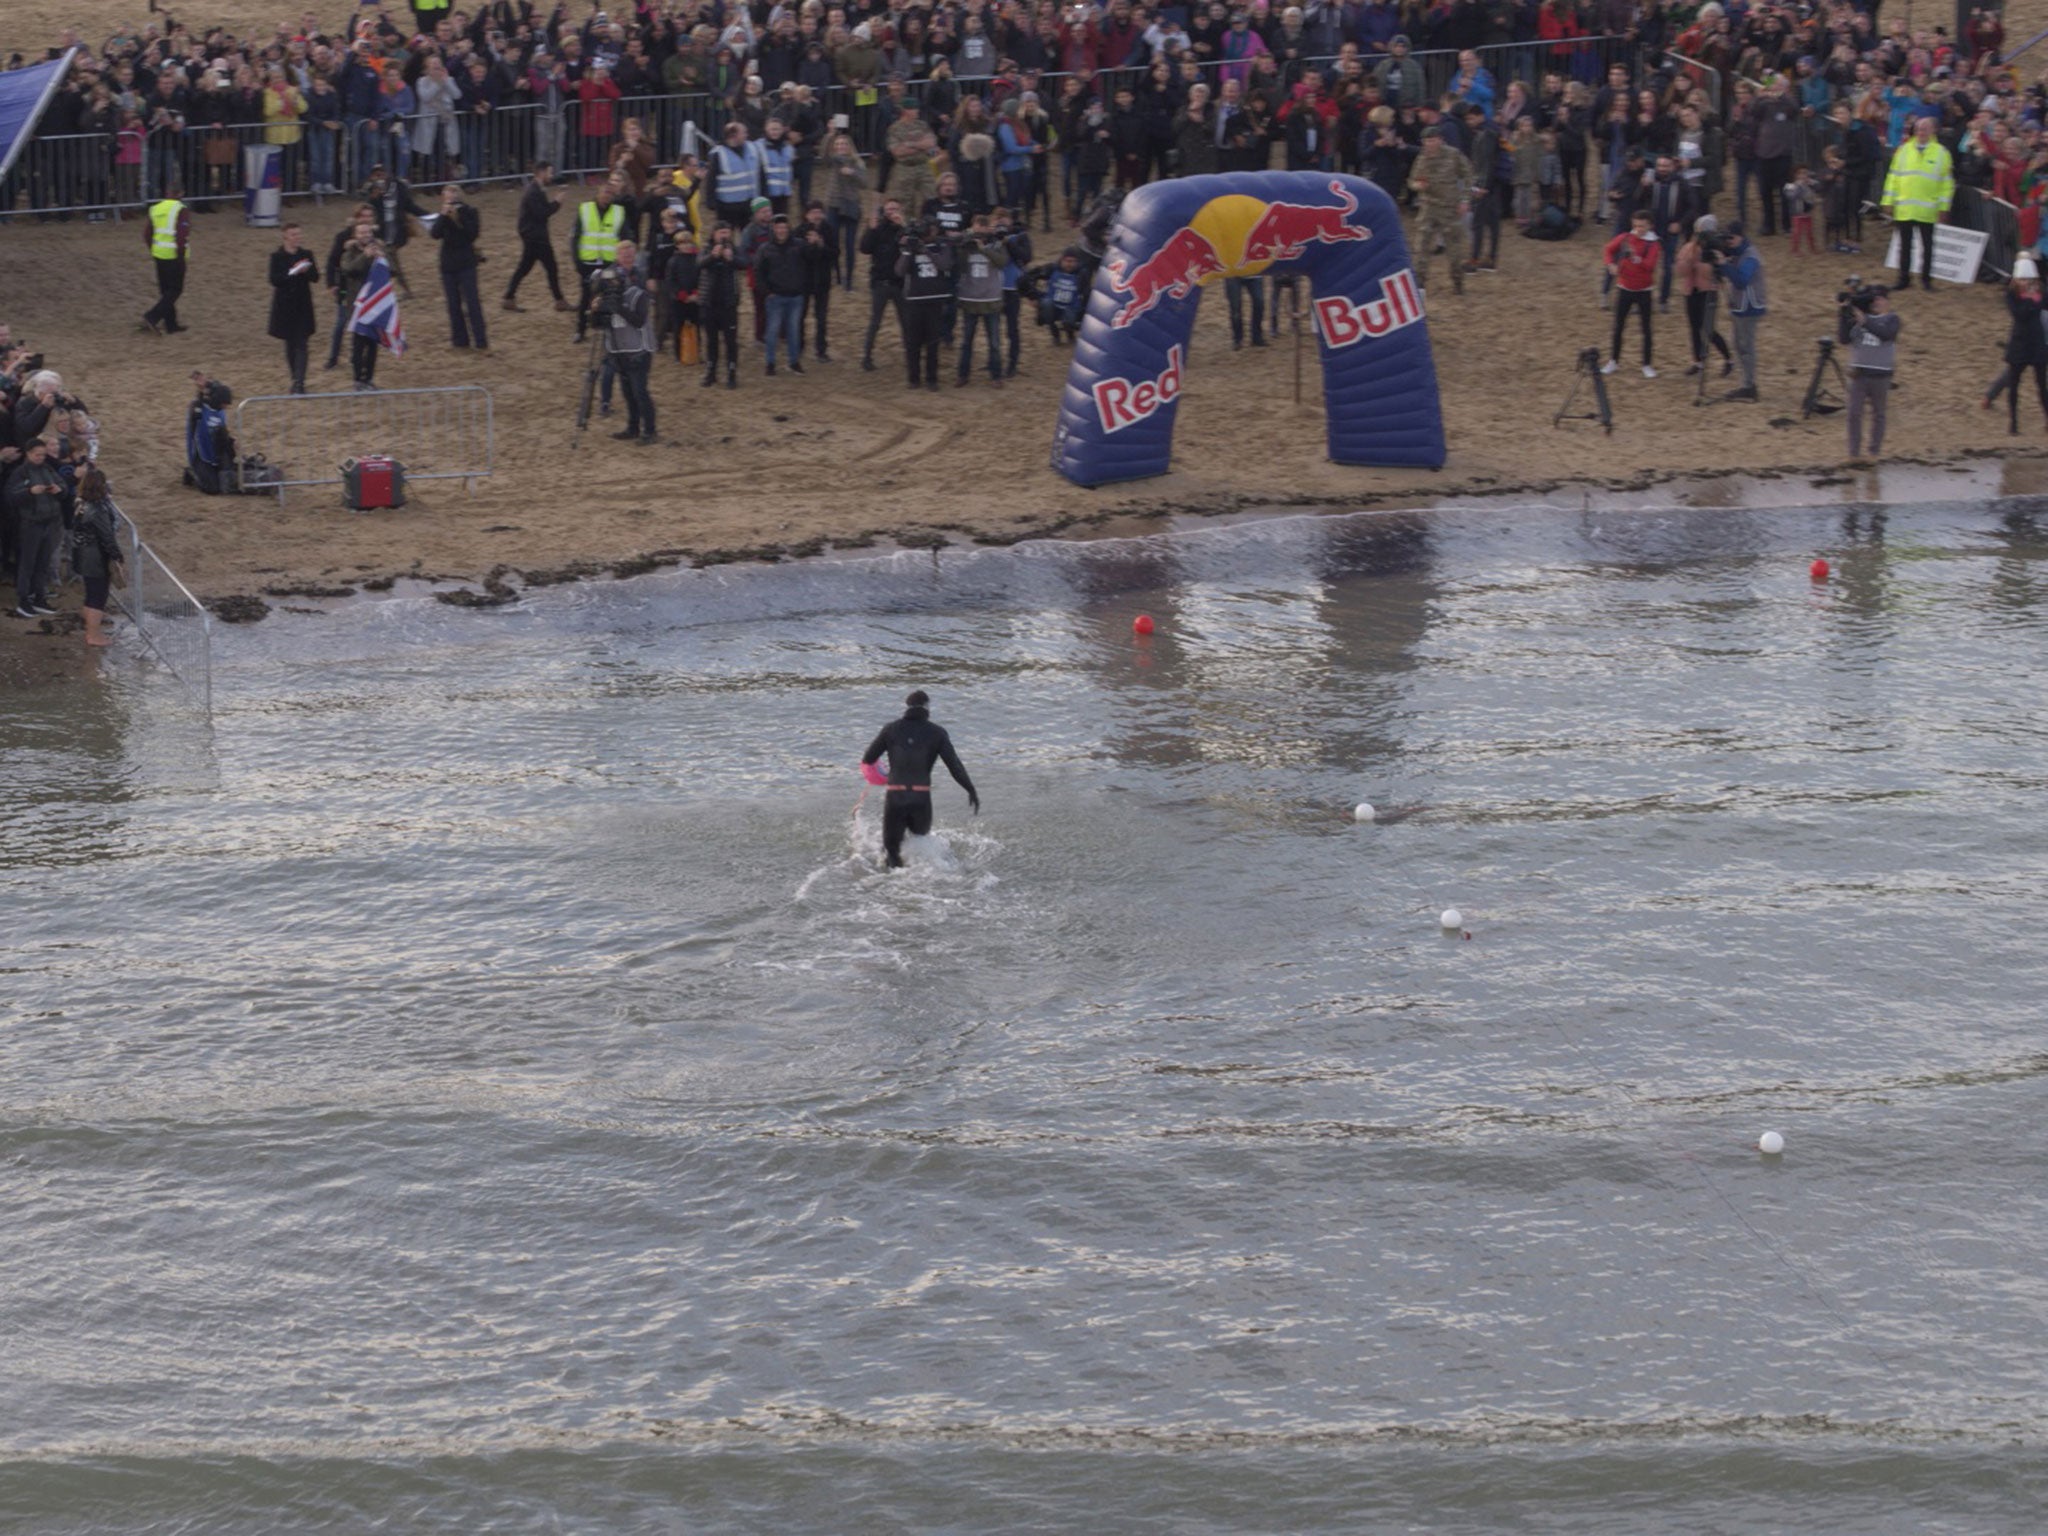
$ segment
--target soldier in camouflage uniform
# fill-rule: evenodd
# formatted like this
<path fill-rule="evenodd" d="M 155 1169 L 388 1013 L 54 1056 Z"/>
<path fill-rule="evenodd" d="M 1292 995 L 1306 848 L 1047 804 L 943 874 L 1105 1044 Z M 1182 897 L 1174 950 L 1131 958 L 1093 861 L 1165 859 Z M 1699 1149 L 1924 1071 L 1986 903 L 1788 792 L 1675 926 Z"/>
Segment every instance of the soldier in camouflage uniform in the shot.
<path fill-rule="evenodd" d="M 1443 142 L 1439 130 L 1432 126 L 1422 131 L 1422 150 L 1410 172 L 1409 187 L 1417 193 L 1419 206 L 1413 249 L 1414 265 L 1418 282 L 1426 289 L 1429 260 L 1439 242 L 1445 244 L 1455 292 L 1463 293 L 1463 267 L 1457 255 L 1461 216 L 1469 207 L 1469 190 L 1472 180 L 1471 166 L 1465 155 Z"/>

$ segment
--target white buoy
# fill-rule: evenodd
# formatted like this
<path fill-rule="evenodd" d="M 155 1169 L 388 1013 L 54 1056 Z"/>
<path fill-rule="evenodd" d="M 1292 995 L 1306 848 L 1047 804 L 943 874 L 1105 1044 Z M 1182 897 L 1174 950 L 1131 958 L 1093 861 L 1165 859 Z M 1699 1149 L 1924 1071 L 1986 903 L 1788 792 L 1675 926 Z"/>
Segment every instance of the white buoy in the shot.
<path fill-rule="evenodd" d="M 1783 1153 L 1785 1143 L 1782 1135 L 1775 1131 L 1766 1131 L 1760 1136 L 1757 1146 L 1761 1153 L 1774 1156 Z"/>
<path fill-rule="evenodd" d="M 1354 807 L 1354 820 L 1359 823 L 1370 823 L 1376 819 L 1376 810 L 1370 803 L 1361 802 Z"/>
<path fill-rule="evenodd" d="M 1457 908 L 1451 908 L 1443 911 L 1440 916 L 1440 924 L 1443 929 L 1452 931 L 1461 930 L 1464 925 L 1463 915 Z"/>

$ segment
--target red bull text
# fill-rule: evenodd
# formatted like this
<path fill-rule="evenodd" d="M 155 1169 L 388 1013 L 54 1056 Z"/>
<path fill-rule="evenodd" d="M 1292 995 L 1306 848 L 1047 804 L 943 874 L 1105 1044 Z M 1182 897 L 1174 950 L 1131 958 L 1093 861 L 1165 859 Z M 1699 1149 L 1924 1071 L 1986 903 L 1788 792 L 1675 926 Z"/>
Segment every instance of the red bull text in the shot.
<path fill-rule="evenodd" d="M 1411 270 L 1404 269 L 1381 280 L 1381 297 L 1358 304 L 1341 296 L 1317 298 L 1312 305 L 1318 333 L 1329 350 L 1339 350 L 1363 340 L 1379 337 L 1416 323 L 1423 319 L 1423 303 Z"/>
<path fill-rule="evenodd" d="M 1149 258 L 1132 267 L 1119 257 L 1108 266 L 1113 289 L 1130 297 L 1112 323 L 1116 329 L 1127 326 L 1167 297 L 1184 298 L 1191 294 L 1205 276 L 1225 274 L 1228 269 L 1210 241 L 1191 228 L 1181 228 Z"/>
<path fill-rule="evenodd" d="M 1094 385 L 1093 396 L 1104 433 L 1110 434 L 1144 420 L 1175 400 L 1181 389 L 1184 354 L 1182 346 L 1174 345 L 1169 349 L 1166 369 L 1154 380 L 1129 381 L 1121 378 L 1104 379 Z"/>
<path fill-rule="evenodd" d="M 1296 259 L 1309 244 L 1367 240 L 1371 237 L 1371 229 L 1346 222 L 1359 206 L 1358 200 L 1336 179 L 1328 185 L 1341 201 L 1337 206 L 1270 203 L 1246 238 L 1243 261 L 1282 261 Z"/>

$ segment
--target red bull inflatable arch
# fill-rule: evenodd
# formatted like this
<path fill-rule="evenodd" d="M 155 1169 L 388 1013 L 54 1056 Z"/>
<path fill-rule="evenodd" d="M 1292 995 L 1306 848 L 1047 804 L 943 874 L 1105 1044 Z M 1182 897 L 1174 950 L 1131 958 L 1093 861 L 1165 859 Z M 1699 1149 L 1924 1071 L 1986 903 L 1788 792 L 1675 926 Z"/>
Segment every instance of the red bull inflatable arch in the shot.
<path fill-rule="evenodd" d="M 1343 464 L 1440 468 L 1447 457 L 1440 403 L 1422 303 L 1396 207 L 1378 187 L 1361 178 L 1304 172 L 1245 172 L 1162 181 L 1135 189 L 1122 204 L 1094 283 L 1069 372 L 1053 448 L 1053 468 L 1085 487 L 1161 474 L 1169 468 L 1172 436 L 1201 289 L 1229 277 L 1306 276 L 1323 371 L 1328 457 Z"/>

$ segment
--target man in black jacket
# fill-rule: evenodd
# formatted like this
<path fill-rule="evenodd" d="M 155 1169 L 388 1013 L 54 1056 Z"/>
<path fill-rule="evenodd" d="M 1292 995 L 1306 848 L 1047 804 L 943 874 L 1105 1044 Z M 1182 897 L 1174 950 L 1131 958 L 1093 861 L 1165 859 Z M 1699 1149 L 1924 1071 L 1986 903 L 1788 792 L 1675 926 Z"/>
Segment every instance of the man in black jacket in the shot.
<path fill-rule="evenodd" d="M 919 836 L 929 835 L 932 824 L 931 776 L 934 763 L 943 761 L 954 781 L 966 791 L 972 812 L 979 813 L 979 797 L 951 742 L 948 731 L 929 720 L 929 697 L 922 689 L 908 694 L 904 716 L 884 726 L 863 755 L 863 765 L 873 765 L 886 753 L 889 759 L 883 830 L 887 868 L 904 868 L 900 847 L 906 831 Z"/>
<path fill-rule="evenodd" d="M 756 249 L 751 265 L 757 290 L 765 295 L 766 325 L 765 333 L 766 373 L 772 377 L 776 372 L 775 352 L 778 336 L 785 337 L 790 371 L 802 374 L 801 321 L 808 274 L 802 246 L 792 238 L 792 229 L 786 214 L 773 215 L 770 238 Z"/>
<path fill-rule="evenodd" d="M 902 327 L 910 387 L 938 391 L 939 350 L 945 311 L 953 295 L 954 250 L 935 220 L 926 220 L 920 236 L 904 236 L 898 261 L 898 276 L 903 285 Z"/>
<path fill-rule="evenodd" d="M 894 309 L 900 325 L 902 318 L 903 285 L 896 272 L 901 243 L 905 232 L 901 204 L 894 198 L 884 200 L 860 238 L 858 251 L 870 259 L 870 315 L 865 336 L 862 361 L 862 371 L 875 371 L 873 356 L 875 342 L 885 310 Z"/>
<path fill-rule="evenodd" d="M 522 196 L 517 213 L 517 230 L 521 243 L 521 256 L 503 297 L 502 308 L 509 312 L 524 312 L 516 302 L 517 289 L 535 265 L 539 265 L 545 273 L 557 312 L 568 312 L 573 306 L 566 300 L 561 285 L 559 267 L 548 237 L 548 223 L 560 208 L 560 194 L 549 192 L 553 181 L 553 167 L 546 161 L 537 161 L 532 168 L 532 176 Z"/>
<path fill-rule="evenodd" d="M 53 614 L 47 599 L 47 588 L 62 531 L 64 483 L 61 474 L 50 459 L 46 441 L 37 437 L 27 444 L 25 465 L 9 478 L 8 490 L 15 505 L 17 616 L 29 618 Z"/>
<path fill-rule="evenodd" d="M 471 348 L 473 332 L 476 351 L 489 351 L 477 279 L 479 260 L 475 247 L 480 230 L 478 211 L 463 200 L 459 185 L 450 182 L 442 188 L 440 209 L 431 233 L 440 244 L 440 274 L 449 313 L 452 346 L 457 350 Z"/>

